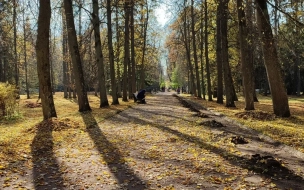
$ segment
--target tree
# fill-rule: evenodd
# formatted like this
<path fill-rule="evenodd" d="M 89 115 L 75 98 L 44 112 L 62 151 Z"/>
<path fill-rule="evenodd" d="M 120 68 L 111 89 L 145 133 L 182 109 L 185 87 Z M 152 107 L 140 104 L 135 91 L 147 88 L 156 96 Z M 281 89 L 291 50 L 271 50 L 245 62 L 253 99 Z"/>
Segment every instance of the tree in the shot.
<path fill-rule="evenodd" d="M 223 71 L 222 52 L 222 32 L 221 34 L 222 28 L 222 15 L 224 10 L 223 9 L 223 4 L 222 0 L 219 0 L 219 2 L 217 6 L 216 26 L 216 54 L 217 72 L 217 103 L 222 104 L 223 104 Z"/>
<path fill-rule="evenodd" d="M 39 80 L 39 84 L 43 114 L 44 120 L 46 120 L 52 117 L 57 117 L 57 116 L 53 99 L 51 83 L 50 71 L 49 50 L 49 37 L 50 23 L 51 13 L 50 0 L 39 0 L 40 4 L 38 22 L 38 31 L 36 44 L 37 60 L 37 68 Z"/>
<path fill-rule="evenodd" d="M 196 87 L 194 75 L 193 66 L 191 62 L 191 61 L 190 43 L 188 37 L 189 29 L 187 21 L 187 13 L 186 0 L 184 0 L 183 24 L 183 30 L 182 32 L 184 44 L 186 51 L 187 62 L 188 64 L 190 74 L 191 88 L 191 93 L 195 95 L 193 96 L 197 96 L 196 91 Z"/>
<path fill-rule="evenodd" d="M 128 66 L 130 63 L 130 58 L 129 43 L 130 45 L 129 38 L 129 27 L 130 9 L 130 3 L 127 1 L 126 0 L 124 4 L 125 16 L 125 23 L 124 48 L 124 58 L 123 75 L 123 101 L 128 101 L 127 92 L 127 78 Z"/>
<path fill-rule="evenodd" d="M 82 112 L 87 111 L 91 111 L 85 87 L 83 72 L 82 67 L 77 39 L 75 27 L 74 20 L 72 5 L 72 0 L 64 0 L 64 4 L 66 20 L 68 31 L 68 40 L 69 50 L 71 55 L 73 67 L 73 71 L 75 80 L 75 84 L 78 98 L 79 111 Z"/>
<path fill-rule="evenodd" d="M 198 62 L 197 53 L 195 33 L 195 24 L 194 7 L 194 0 L 191 0 L 191 29 L 192 37 L 193 53 L 194 61 L 196 76 L 197 92 L 197 96 L 198 98 L 202 98 L 201 95 L 201 89 L 199 83 L 200 85 L 200 78 L 199 73 Z"/>
<path fill-rule="evenodd" d="M 271 28 L 267 5 L 267 0 L 256 0 L 257 21 L 259 30 L 259 32 L 262 43 L 264 59 L 264 64 L 265 64 L 272 97 L 273 106 L 274 114 L 278 116 L 285 117 L 289 117 L 290 113 L 287 94 L 284 85 L 282 77 L 281 70 L 277 53 Z"/>
<path fill-rule="evenodd" d="M 64 94 L 64 98 L 68 98 L 68 85 L 69 87 L 68 80 L 69 82 L 68 77 L 68 59 L 66 55 L 68 54 L 67 43 L 67 30 L 66 23 L 64 15 L 65 14 L 62 14 L 62 57 L 63 61 L 62 63 L 63 75 L 63 82 Z M 61 12 L 64 13 L 64 10 Z"/>
<path fill-rule="evenodd" d="M 244 88 L 245 104 L 245 110 L 254 110 L 254 80 L 253 73 L 254 71 L 252 59 L 250 59 L 249 44 L 250 43 L 249 38 L 249 33 L 248 28 L 246 22 L 245 12 L 244 7 L 242 1 L 244 0 L 237 0 L 238 19 L 239 25 L 239 37 L 241 53 L 241 64 L 242 68 L 243 84 Z"/>
<path fill-rule="evenodd" d="M 136 91 L 136 61 L 135 56 L 136 58 L 135 51 L 135 34 L 134 17 L 134 0 L 131 0 L 131 18 L 130 22 L 131 36 L 131 80 L 131 85 L 132 93 L 135 93 Z M 133 96 L 128 96 L 131 98 L 133 98 Z"/>
<path fill-rule="evenodd" d="M 112 15 L 111 4 L 111 0 L 107 0 L 107 18 L 108 36 L 108 47 L 109 53 L 110 69 L 111 81 L 112 97 L 113 101 L 112 104 L 114 105 L 119 104 L 117 92 L 116 80 L 115 73 L 114 56 L 113 46 L 112 39 L 112 20 L 111 13 Z"/>
<path fill-rule="evenodd" d="M 208 101 L 212 101 L 212 93 L 211 86 L 210 71 L 209 56 L 208 35 L 208 20 L 207 16 L 208 12 L 208 5 L 207 0 L 205 0 L 204 3 L 204 16 L 205 26 L 204 31 L 205 37 L 204 35 L 205 41 L 205 56 L 206 68 L 207 82 L 208 100 Z"/>

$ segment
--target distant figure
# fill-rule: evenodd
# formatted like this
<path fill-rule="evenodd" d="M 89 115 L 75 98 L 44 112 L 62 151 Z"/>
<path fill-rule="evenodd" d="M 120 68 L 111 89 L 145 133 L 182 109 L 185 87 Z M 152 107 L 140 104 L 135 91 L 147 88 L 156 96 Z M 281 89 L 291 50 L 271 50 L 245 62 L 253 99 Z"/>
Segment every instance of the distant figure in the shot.
<path fill-rule="evenodd" d="M 180 87 L 178 87 L 177 90 L 177 94 L 180 94 Z"/>
<path fill-rule="evenodd" d="M 141 100 L 145 98 L 145 94 L 146 90 L 144 89 L 142 90 L 140 90 L 137 95 L 137 99 Z"/>

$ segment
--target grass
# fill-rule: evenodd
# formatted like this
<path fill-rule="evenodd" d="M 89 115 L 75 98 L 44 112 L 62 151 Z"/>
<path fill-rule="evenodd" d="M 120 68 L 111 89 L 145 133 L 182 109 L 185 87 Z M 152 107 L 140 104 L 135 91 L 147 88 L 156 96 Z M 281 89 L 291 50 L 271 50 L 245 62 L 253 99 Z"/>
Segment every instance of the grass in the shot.
<path fill-rule="evenodd" d="M 36 103 L 38 97 L 37 95 L 31 96 L 31 99 L 26 99 L 26 95 L 21 95 L 18 107 L 20 118 L 0 120 L 0 175 L 2 169 L 6 167 L 7 163 L 12 162 L 16 162 L 24 160 L 31 153 L 31 145 L 35 136 L 35 127 L 42 122 L 43 119 L 41 107 L 31 108 L 24 106 L 29 103 Z M 61 138 L 68 137 L 76 128 L 84 131 L 86 125 L 82 113 L 78 112 L 78 105 L 75 99 L 63 99 L 63 93 L 57 92 L 54 96 L 55 105 L 58 118 L 56 122 L 60 123 L 64 123 L 72 129 L 61 130 L 58 134 L 54 133 L 54 143 L 61 143 L 66 140 L 66 143 L 70 143 L 74 139 L 63 139 Z M 88 96 L 93 115 L 96 119 L 96 121 L 92 121 L 92 124 L 100 122 L 106 118 L 115 115 L 116 113 L 128 108 L 129 106 L 133 104 L 132 101 L 128 102 L 124 102 L 119 99 L 120 105 L 114 105 L 104 108 L 99 108 L 99 98 L 93 95 Z M 110 96 L 108 98 L 110 104 L 113 102 Z"/>
<path fill-rule="evenodd" d="M 245 112 L 244 108 L 245 106 L 243 97 L 239 96 L 239 101 L 235 102 L 236 108 L 228 108 L 224 106 L 226 105 L 217 104 L 215 98 L 212 102 L 184 95 L 182 95 L 192 100 L 199 103 L 213 111 L 221 113 L 238 122 L 260 132 L 263 134 L 268 136 L 277 141 L 287 145 L 291 146 L 300 151 L 304 153 L 304 103 L 303 105 L 304 97 L 289 96 L 289 105 L 291 113 L 291 117 L 285 118 L 276 117 L 273 113 L 272 101 L 270 96 L 265 96 L 259 95 L 258 98 L 259 102 L 255 102 L 255 111 Z"/>

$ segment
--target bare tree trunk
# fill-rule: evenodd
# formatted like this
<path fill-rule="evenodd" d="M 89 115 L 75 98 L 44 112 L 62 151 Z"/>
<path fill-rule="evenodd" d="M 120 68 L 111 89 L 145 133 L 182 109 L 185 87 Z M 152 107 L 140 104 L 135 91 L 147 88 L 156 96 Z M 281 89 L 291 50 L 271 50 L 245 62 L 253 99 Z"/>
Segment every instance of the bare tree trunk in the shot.
<path fill-rule="evenodd" d="M 82 112 L 87 111 L 91 111 L 91 110 L 88 99 L 87 94 L 85 87 L 82 65 L 78 46 L 74 20 L 72 5 L 72 0 L 64 0 L 64 4 L 65 10 L 66 20 L 68 31 L 68 42 L 73 64 L 73 71 L 75 79 L 75 82 L 78 99 L 79 111 Z"/>
<path fill-rule="evenodd" d="M 203 28 L 204 28 L 203 20 L 204 22 L 203 17 L 203 11 L 201 11 L 201 16 L 200 31 L 201 31 L 200 36 L 200 59 L 201 67 L 202 83 L 202 89 L 203 99 L 206 100 L 205 94 L 206 95 L 205 83 L 204 66 L 203 58 L 204 46 L 204 32 Z M 201 10 L 203 10 L 203 6 L 202 4 Z"/>
<path fill-rule="evenodd" d="M 242 1 L 244 0 L 237 0 L 238 19 L 239 25 L 239 37 L 241 53 L 242 70 L 243 82 L 245 101 L 245 110 L 254 110 L 254 97 L 252 92 L 254 91 L 254 79 L 253 75 L 254 69 L 252 59 L 250 56 L 249 47 L 249 43 L 251 43 L 249 40 L 248 27 L 247 27 L 245 14 L 244 7 Z"/>
<path fill-rule="evenodd" d="M 216 27 L 216 53 L 217 71 L 217 103 L 222 104 L 223 104 L 223 69 L 222 50 L 222 27 L 221 29 L 222 25 L 223 3 L 220 1 L 218 4 L 217 10 Z"/>
<path fill-rule="evenodd" d="M 290 113 L 288 99 L 284 85 L 282 77 L 281 70 L 276 48 L 274 44 L 274 40 L 270 24 L 270 20 L 267 7 L 267 0 L 256 0 L 257 20 L 260 36 L 262 40 L 262 44 L 264 57 L 264 63 L 266 67 L 268 79 L 272 96 L 274 114 L 278 116 L 285 117 L 289 117 Z"/>
<path fill-rule="evenodd" d="M 186 4 L 186 0 L 184 0 L 184 10 L 183 30 L 183 34 L 184 44 L 186 51 L 187 61 L 189 69 L 190 75 L 191 93 L 195 95 L 193 96 L 196 96 L 196 87 L 194 78 L 193 67 L 191 61 L 191 57 L 190 46 L 188 38 L 189 27 L 188 29 L 187 24 L 187 13 Z"/>
<path fill-rule="evenodd" d="M 57 117 L 57 116 L 53 99 L 51 84 L 50 74 L 49 51 L 49 37 L 50 23 L 51 13 L 50 0 L 40 0 L 40 4 L 38 22 L 38 31 L 36 44 L 37 60 L 37 68 L 39 80 L 39 88 L 41 92 L 40 94 L 41 98 L 42 108 L 44 120 L 53 117 Z"/>
<path fill-rule="evenodd" d="M 253 15 L 253 10 L 254 12 L 253 5 L 253 0 L 246 0 L 246 17 L 248 32 L 248 36 L 247 36 L 249 40 L 248 47 L 248 53 L 249 59 L 248 61 L 252 63 L 252 64 L 254 68 L 254 47 L 253 42 L 255 38 L 255 28 L 253 25 L 254 22 L 255 24 L 255 18 Z M 255 90 L 255 79 L 253 74 L 253 93 L 252 91 L 254 102 L 258 102 L 258 101 Z"/>
<path fill-rule="evenodd" d="M 197 92 L 197 97 L 202 99 L 201 94 L 200 79 L 198 63 L 197 52 L 196 41 L 195 32 L 195 28 L 194 11 L 194 0 L 191 0 L 191 28 L 192 38 L 193 52 L 195 68 L 196 76 Z"/>
<path fill-rule="evenodd" d="M 17 56 L 18 56 L 17 53 L 17 14 L 16 12 L 17 4 L 16 0 L 13 0 L 13 23 L 14 39 L 14 61 L 15 65 L 14 63 L 15 70 L 14 74 L 15 82 L 17 89 L 19 88 L 19 72 Z M 18 92 L 19 94 L 19 91 Z"/>
<path fill-rule="evenodd" d="M 225 84 L 226 98 L 226 107 L 235 107 L 234 101 L 235 101 L 236 96 L 234 88 L 234 83 L 233 85 L 232 77 L 229 64 L 228 49 L 228 36 L 227 32 L 228 32 L 227 28 L 228 20 L 228 6 L 229 0 L 223 0 L 223 12 L 221 25 L 222 45 L 222 52 L 223 68 Z"/>
<path fill-rule="evenodd" d="M 0 51 L 0 82 L 4 82 L 4 74 L 3 69 L 4 71 L 3 64 L 3 60 L 2 62 L 3 56 L 3 51 Z M 3 49 L 2 45 L 1 47 L 0 45 L 0 49 Z M 1 28 L 0 31 L 1 33 Z"/>
<path fill-rule="evenodd" d="M 99 12 L 98 0 L 92 0 L 93 6 L 93 15 L 92 13 L 93 19 L 94 34 L 95 40 L 95 51 L 96 59 L 98 67 L 99 78 L 100 96 L 100 107 L 102 107 L 109 106 L 109 105 L 106 92 L 105 79 L 104 63 L 102 50 L 101 45 L 100 33 L 99 22 Z"/>
<path fill-rule="evenodd" d="M 120 32 L 118 20 L 119 16 L 118 18 L 118 4 L 119 0 L 116 0 L 116 7 L 115 11 L 116 19 L 116 39 L 117 43 L 116 50 L 117 54 L 116 56 L 117 64 L 116 62 L 117 76 L 117 95 L 120 99 L 122 97 L 121 92 L 121 84 L 120 67 Z"/>
<path fill-rule="evenodd" d="M 143 15 L 142 21 L 143 20 L 144 20 L 143 27 L 143 37 L 144 35 L 143 44 L 144 42 L 142 49 L 142 58 L 141 63 L 140 80 L 140 87 L 142 90 L 145 86 L 145 63 L 144 65 L 145 60 L 147 37 L 147 31 L 149 19 L 149 10 L 148 10 L 146 12 L 146 18 L 145 20 Z M 147 10 L 148 8 L 148 6 L 147 4 Z"/>
<path fill-rule="evenodd" d="M 113 101 L 112 104 L 115 105 L 119 104 L 117 93 L 116 80 L 115 74 L 114 55 L 112 39 L 112 22 L 111 13 L 112 15 L 111 6 L 111 0 L 107 0 L 107 15 L 108 41 L 109 57 L 110 65 L 110 69 L 112 92 L 112 97 Z"/>
<path fill-rule="evenodd" d="M 53 64 L 53 57 L 55 50 L 55 34 L 53 31 L 54 35 L 54 36 L 53 40 L 54 44 L 52 44 L 51 35 L 50 38 L 50 46 L 51 50 L 50 61 L 50 67 L 51 77 L 51 81 L 52 91 L 54 95 L 55 93 L 55 80 L 53 68 L 54 67 Z M 50 32 L 51 34 L 51 29 Z"/>
<path fill-rule="evenodd" d="M 131 68 L 132 66 L 131 75 L 132 91 L 132 93 L 135 93 L 136 91 L 136 71 L 135 52 L 135 45 L 134 40 L 135 42 L 134 32 L 135 34 L 134 27 L 134 0 L 131 0 L 132 7 L 131 12 Z M 133 98 L 133 96 L 130 97 Z"/>
<path fill-rule="evenodd" d="M 127 88 L 127 81 L 128 67 L 130 60 L 129 42 L 129 24 L 130 6 L 128 2 L 126 0 L 124 5 L 125 13 L 125 31 L 124 48 L 124 61 L 123 78 L 123 101 L 128 101 Z M 129 93 L 131 93 L 130 91 Z"/>
<path fill-rule="evenodd" d="M 67 57 L 68 53 L 67 48 L 67 43 L 66 24 L 64 16 L 64 10 L 62 10 L 62 47 L 63 67 L 63 80 L 64 94 L 64 98 L 68 98 L 68 66 Z"/>
<path fill-rule="evenodd" d="M 28 78 L 28 69 L 27 56 L 27 52 L 26 47 L 27 49 L 26 42 L 26 24 L 25 17 L 25 13 L 23 10 L 23 35 L 24 33 L 23 38 L 24 36 L 23 44 L 24 54 L 24 58 L 25 74 L 25 81 L 26 89 L 27 99 L 30 99 L 29 91 Z"/>
<path fill-rule="evenodd" d="M 208 100 L 208 101 L 212 101 L 212 94 L 211 83 L 210 70 L 209 57 L 209 53 L 208 44 L 209 46 L 208 37 L 208 7 L 207 0 L 205 0 L 204 3 L 204 8 L 205 8 L 204 12 L 204 16 L 205 26 L 204 31 L 205 37 L 204 35 L 205 43 L 205 58 L 206 68 L 207 82 Z"/>

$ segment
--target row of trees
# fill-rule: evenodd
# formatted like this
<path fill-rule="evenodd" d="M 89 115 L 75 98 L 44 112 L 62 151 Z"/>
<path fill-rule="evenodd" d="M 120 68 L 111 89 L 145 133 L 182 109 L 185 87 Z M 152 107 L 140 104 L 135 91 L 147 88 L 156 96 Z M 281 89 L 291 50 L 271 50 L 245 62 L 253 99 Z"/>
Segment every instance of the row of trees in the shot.
<path fill-rule="evenodd" d="M 15 0 L 13 4 L 6 1 L 1 1 L 0 8 L 3 10 L 0 15 L 1 42 L 0 61 L 0 81 L 16 84 L 20 90 L 26 92 L 30 99 L 30 91 L 39 85 L 40 94 L 43 107 L 44 118 L 57 117 L 52 96 L 56 89 L 63 90 L 65 98 L 77 97 L 80 112 L 91 110 L 87 96 L 87 91 L 94 88 L 96 94 L 100 91 L 100 107 L 109 106 L 107 94 L 112 94 L 112 104 L 119 104 L 118 98 L 122 97 L 122 101 L 128 101 L 137 90 L 158 82 L 158 76 L 161 69 L 158 58 L 161 52 L 158 46 L 158 34 L 155 29 L 151 27 L 151 21 L 156 21 L 152 10 L 157 6 L 156 2 L 147 0 L 138 1 L 130 0 L 121 0 L 109 1 L 87 0 L 39 1 Z M 17 19 L 24 21 L 18 23 Z M 12 34 L 11 30 L 16 31 Z"/>
<path fill-rule="evenodd" d="M 303 48 L 302 27 L 303 1 L 294 1 L 290 2 L 276 1 L 274 5 L 265 0 L 240 0 L 229 2 L 229 0 L 219 0 L 215 2 L 208 1 L 196 2 L 192 0 L 174 1 L 174 6 L 179 8 L 175 10 L 176 17 L 170 25 L 171 32 L 166 41 L 166 45 L 169 51 L 168 62 L 168 73 L 172 83 L 176 86 L 188 86 L 191 93 L 200 98 L 205 98 L 208 93 L 208 100 L 212 102 L 212 94 L 217 96 L 217 103 L 223 104 L 225 95 L 225 106 L 234 107 L 237 100 L 236 92 L 241 89 L 245 98 L 245 110 L 254 110 L 254 101 L 257 101 L 255 94 L 255 89 L 270 90 L 273 102 L 274 113 L 279 116 L 286 117 L 290 116 L 287 93 L 299 95 L 302 89 L 300 80 L 303 80 L 301 66 Z M 269 12 L 273 14 L 273 20 Z"/>

